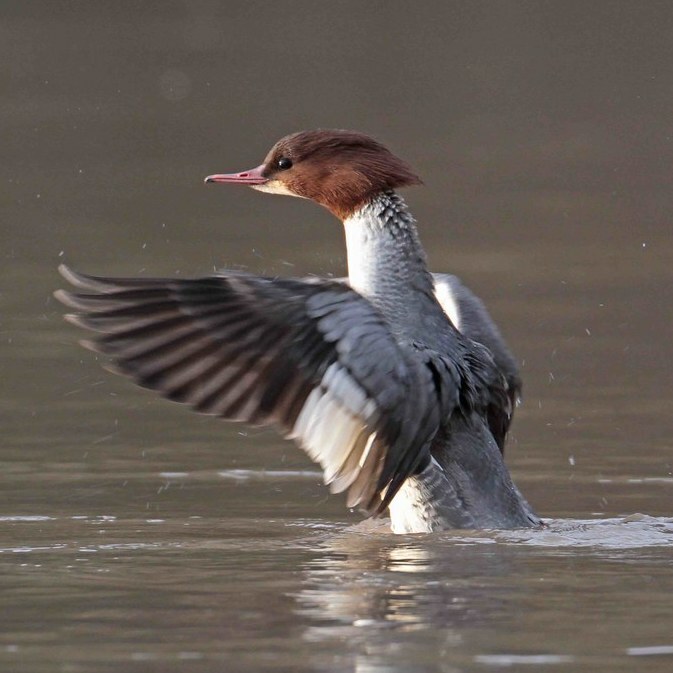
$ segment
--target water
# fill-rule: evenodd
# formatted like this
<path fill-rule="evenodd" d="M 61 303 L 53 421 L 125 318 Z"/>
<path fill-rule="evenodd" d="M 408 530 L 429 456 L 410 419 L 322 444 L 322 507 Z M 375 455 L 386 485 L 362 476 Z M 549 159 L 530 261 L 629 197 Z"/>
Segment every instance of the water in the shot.
<path fill-rule="evenodd" d="M 666 6 L 425 3 L 420 9 L 394 3 L 312 5 L 197 3 L 59 5 L 35 2 L 3 4 L 0 46 L 2 76 L 9 85 L 0 112 L 7 141 L 3 144 L 0 293 L 0 493 L 0 670 L 13 672 L 184 671 L 669 671 L 673 663 L 673 479 L 670 309 L 673 300 L 670 112 L 673 88 L 667 73 L 673 12 Z M 197 275 L 228 265 L 270 275 L 344 274 L 342 233 L 327 213 L 309 203 L 200 184 L 206 174 L 255 166 L 278 135 L 316 125 L 356 128 L 376 134 L 419 168 L 427 187 L 406 192 L 435 270 L 453 270 L 485 299 L 523 365 L 524 403 L 517 412 L 507 458 L 517 483 L 549 526 L 538 532 L 459 531 L 427 536 L 391 536 L 381 523 L 364 523 L 323 487 L 313 464 L 274 434 L 197 416 L 103 372 L 93 355 L 82 350 L 50 293 L 62 283 L 55 270 L 62 260 L 85 272 L 124 275 Z"/>

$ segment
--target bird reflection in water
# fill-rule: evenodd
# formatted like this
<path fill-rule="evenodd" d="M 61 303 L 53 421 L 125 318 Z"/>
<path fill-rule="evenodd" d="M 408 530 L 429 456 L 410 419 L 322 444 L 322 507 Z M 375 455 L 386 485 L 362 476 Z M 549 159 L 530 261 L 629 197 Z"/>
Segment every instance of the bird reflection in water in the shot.
<path fill-rule="evenodd" d="M 459 532 L 442 535 L 431 542 L 405 536 L 391 537 L 380 524 L 364 523 L 323 542 L 324 554 L 305 564 L 303 588 L 296 597 L 298 614 L 308 621 L 303 636 L 308 641 L 325 643 L 338 641 L 346 644 L 346 656 L 358 671 L 374 670 L 383 664 L 388 671 L 406 670 L 412 661 L 417 671 L 436 670 L 437 652 L 456 648 L 463 640 L 465 630 L 490 623 L 495 616 L 503 613 L 505 598 L 489 579 L 512 572 L 507 552 L 494 553 L 495 540 L 486 533 Z"/>

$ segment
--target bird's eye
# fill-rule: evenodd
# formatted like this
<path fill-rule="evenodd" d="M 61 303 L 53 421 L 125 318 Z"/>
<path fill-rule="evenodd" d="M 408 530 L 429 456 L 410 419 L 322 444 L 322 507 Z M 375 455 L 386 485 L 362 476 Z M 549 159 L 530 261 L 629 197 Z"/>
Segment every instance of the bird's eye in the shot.
<path fill-rule="evenodd" d="M 292 160 L 286 157 L 281 157 L 281 158 L 277 160 L 277 168 L 281 170 L 286 170 L 292 167 Z"/>

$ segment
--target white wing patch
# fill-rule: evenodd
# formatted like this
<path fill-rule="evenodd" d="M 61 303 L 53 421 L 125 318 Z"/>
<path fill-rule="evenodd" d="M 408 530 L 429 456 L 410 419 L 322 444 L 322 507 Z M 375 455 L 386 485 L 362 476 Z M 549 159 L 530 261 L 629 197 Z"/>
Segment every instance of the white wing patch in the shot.
<path fill-rule="evenodd" d="M 356 479 L 376 436 L 373 429 L 376 413 L 376 405 L 340 364 L 335 362 L 326 370 L 320 383 L 308 396 L 299 414 L 289 438 L 298 440 L 310 457 L 320 464 L 324 471 L 324 480 L 335 493 L 347 488 Z"/>
<path fill-rule="evenodd" d="M 461 319 L 460 310 L 457 301 L 449 284 L 435 279 L 435 296 L 440 305 L 457 330 L 461 331 Z"/>

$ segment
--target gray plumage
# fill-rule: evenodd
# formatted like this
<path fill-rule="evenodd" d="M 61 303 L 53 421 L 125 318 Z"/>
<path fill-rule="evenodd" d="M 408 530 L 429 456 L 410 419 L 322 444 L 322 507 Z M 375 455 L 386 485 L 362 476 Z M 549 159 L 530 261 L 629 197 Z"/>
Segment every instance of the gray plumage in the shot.
<path fill-rule="evenodd" d="M 76 311 L 67 319 L 95 335 L 84 345 L 110 358 L 110 368 L 175 401 L 191 405 L 198 412 L 259 425 L 275 424 L 285 436 L 296 441 L 323 469 L 325 481 L 334 492 L 347 491 L 347 503 L 375 516 L 389 509 L 394 532 L 417 533 L 456 527 L 474 528 L 535 526 L 541 523 L 512 482 L 503 459 L 505 440 L 521 385 L 515 361 L 481 301 L 451 275 L 430 274 L 413 218 L 394 189 L 420 183 L 413 171 L 378 142 L 360 133 L 338 130 L 316 130 L 289 135 L 275 144 L 262 165 L 241 173 L 210 175 L 206 182 L 246 184 L 265 192 L 302 196 L 323 205 L 344 222 L 348 255 L 348 281 L 265 278 L 231 271 L 193 280 L 100 278 L 78 274 L 63 266 L 60 271 L 78 291 L 57 291 L 56 298 Z"/>
<path fill-rule="evenodd" d="M 61 266 L 61 273 L 78 291 L 57 291 L 57 299 L 77 311 L 67 319 L 97 335 L 84 345 L 109 357 L 112 369 L 173 400 L 190 405 L 199 412 L 259 425 L 275 424 L 320 464 L 333 491 L 348 491 L 347 502 L 377 516 L 389 507 L 395 532 L 422 532 L 453 527 L 514 527 L 539 525 L 539 520 L 511 481 L 501 453 L 520 386 L 516 364 L 482 303 L 452 275 L 430 275 L 412 217 L 398 194 L 386 190 L 344 219 L 348 248 L 349 282 L 267 278 L 232 271 L 194 280 L 100 278 L 82 275 Z"/>
<path fill-rule="evenodd" d="M 85 346 L 111 357 L 115 370 L 177 402 L 187 403 L 200 412 L 260 425 L 276 423 L 286 435 L 297 440 L 323 468 L 335 491 L 349 488 L 349 504 L 375 514 L 384 510 L 405 478 L 429 457 L 429 443 L 439 427 L 440 417 L 431 375 L 412 346 L 396 342 L 381 314 L 362 297 L 342 283 L 262 278 L 239 273 L 192 280 L 108 279 L 85 276 L 60 267 L 65 278 L 85 292 L 57 292 L 58 299 L 79 313 L 67 317 L 72 323 L 100 334 Z M 334 425 L 345 425 L 341 443 L 333 447 Z"/>

